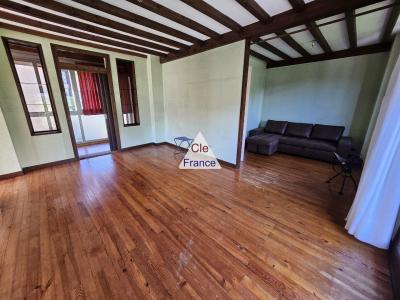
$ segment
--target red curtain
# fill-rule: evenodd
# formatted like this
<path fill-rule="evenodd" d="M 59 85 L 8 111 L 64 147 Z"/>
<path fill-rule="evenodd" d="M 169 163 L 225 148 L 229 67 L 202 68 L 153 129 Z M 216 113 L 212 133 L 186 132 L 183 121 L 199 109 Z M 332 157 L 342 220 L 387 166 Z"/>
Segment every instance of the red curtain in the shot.
<path fill-rule="evenodd" d="M 81 92 L 82 100 L 82 110 L 84 115 L 93 115 L 104 114 L 103 105 L 101 98 L 101 91 L 99 74 L 93 73 L 88 72 L 78 71 L 78 75 Z"/>
<path fill-rule="evenodd" d="M 132 113 L 133 113 L 132 94 L 132 90 L 131 83 L 130 74 L 127 69 L 126 71 L 124 68 L 119 68 L 118 71 L 118 76 L 120 93 L 122 110 L 123 114 Z"/>

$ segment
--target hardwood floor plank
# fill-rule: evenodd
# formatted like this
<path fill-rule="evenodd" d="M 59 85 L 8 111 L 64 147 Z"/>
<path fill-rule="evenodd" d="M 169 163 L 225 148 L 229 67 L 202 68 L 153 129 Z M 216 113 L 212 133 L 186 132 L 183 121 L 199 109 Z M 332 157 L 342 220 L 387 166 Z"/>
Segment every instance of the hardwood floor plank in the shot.
<path fill-rule="evenodd" d="M 224 168 L 220 170 L 181 170 L 177 168 L 182 157 L 174 155 L 170 146 L 150 146 L 142 148 L 84 160 L 34 171 L 24 176 L 0 181 L 0 299 L 215 299 L 392 299 L 392 292 L 386 252 L 361 243 L 347 234 L 343 227 L 345 217 L 355 194 L 351 185 L 346 186 L 344 197 L 337 196 L 338 182 L 328 185 L 323 181 L 333 173 L 330 164 L 281 154 L 269 157 L 247 153 L 245 161 L 239 170 Z"/>

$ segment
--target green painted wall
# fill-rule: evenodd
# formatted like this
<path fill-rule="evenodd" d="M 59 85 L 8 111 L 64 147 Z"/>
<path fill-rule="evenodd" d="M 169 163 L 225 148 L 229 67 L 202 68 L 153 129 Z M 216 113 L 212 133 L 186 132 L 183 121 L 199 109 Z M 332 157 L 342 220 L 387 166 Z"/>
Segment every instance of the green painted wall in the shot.
<path fill-rule="evenodd" d="M 244 41 L 235 43 L 171 62 L 162 65 L 165 106 L 166 128 L 166 140 L 173 143 L 173 137 L 185 135 L 193 138 L 197 133 L 201 131 L 217 157 L 231 163 L 236 163 L 237 140 L 244 58 Z"/>
<path fill-rule="evenodd" d="M 377 100 L 374 106 L 373 112 L 371 116 L 371 120 L 369 124 L 364 143 L 362 149 L 362 153 L 363 157 L 367 157 L 366 156 L 372 135 L 377 119 L 381 104 L 386 92 L 387 86 L 389 82 L 390 77 L 395 66 L 396 62 L 400 55 L 400 33 L 396 37 L 391 50 L 390 53 L 384 75 L 380 85 L 379 94 L 378 92 Z"/>
<path fill-rule="evenodd" d="M 0 107 L 0 146 L 1 144 L 0 151 L 0 175 L 17 172 L 21 171 L 21 167 L 20 167 L 16 153 L 4 118 L 2 111 Z M 2 94 L 0 94 L 0 99 L 2 98 Z"/>
<path fill-rule="evenodd" d="M 388 57 L 387 53 L 373 54 L 305 64 L 266 70 L 266 77 L 264 97 L 260 121 L 265 121 L 269 119 L 284 120 L 295 122 L 304 122 L 334 125 L 344 125 L 346 129 L 345 134 L 353 137 L 355 146 L 360 152 L 373 110 Z M 258 102 L 253 97 L 250 102 Z M 256 124 L 257 120 L 247 121 Z M 260 69 L 260 76 L 264 76 Z"/>
<path fill-rule="evenodd" d="M 252 56 L 250 56 L 249 64 L 250 66 L 249 70 L 251 73 L 250 89 L 247 118 L 247 122 L 246 126 L 247 130 L 259 127 L 261 119 L 262 107 L 264 99 L 266 81 L 267 75 L 267 71 L 266 67 L 265 62 L 258 59 Z"/>
<path fill-rule="evenodd" d="M 164 102 L 163 87 L 162 66 L 157 56 L 151 56 L 147 61 L 147 65 L 149 76 L 149 94 L 151 99 L 153 124 L 153 132 L 154 140 L 156 143 L 165 142 L 165 117 Z"/>
<path fill-rule="evenodd" d="M 152 131 L 151 110 L 149 95 L 147 64 L 147 60 L 144 58 L 135 57 L 72 44 L 21 33 L 4 29 L 0 29 L 0 36 L 9 37 L 39 43 L 42 45 L 48 72 L 62 131 L 63 133 L 31 137 L 20 99 L 3 44 L 0 45 L 0 90 L 1 96 L 0 103 L 21 167 L 36 165 L 70 158 L 74 157 L 68 129 L 66 118 L 63 107 L 60 89 L 58 83 L 50 45 L 52 43 L 83 49 L 106 53 L 110 55 L 112 74 L 120 134 L 122 147 L 127 147 L 147 143 L 153 141 Z M 136 70 L 139 107 L 141 126 L 123 127 L 122 120 L 121 109 L 115 58 L 120 58 L 134 61 Z"/>

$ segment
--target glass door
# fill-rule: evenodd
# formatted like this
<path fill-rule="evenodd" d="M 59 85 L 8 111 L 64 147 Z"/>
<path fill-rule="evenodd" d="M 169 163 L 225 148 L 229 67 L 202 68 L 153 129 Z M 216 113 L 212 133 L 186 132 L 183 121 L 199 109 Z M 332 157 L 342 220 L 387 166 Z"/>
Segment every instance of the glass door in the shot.
<path fill-rule="evenodd" d="M 65 93 L 76 143 L 78 150 L 79 157 L 91 156 L 97 154 L 101 154 L 110 152 L 110 145 L 107 127 L 107 116 L 105 106 L 105 98 L 106 96 L 104 84 L 107 84 L 107 75 L 99 73 L 62 69 L 61 72 Z"/>

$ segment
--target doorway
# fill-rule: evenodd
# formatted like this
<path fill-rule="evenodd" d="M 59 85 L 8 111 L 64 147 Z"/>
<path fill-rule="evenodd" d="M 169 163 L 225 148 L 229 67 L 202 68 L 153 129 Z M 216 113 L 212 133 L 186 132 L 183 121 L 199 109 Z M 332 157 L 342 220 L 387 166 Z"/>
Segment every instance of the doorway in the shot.
<path fill-rule="evenodd" d="M 111 83 L 112 82 L 108 55 L 104 54 L 56 45 L 52 45 L 52 49 L 62 94 L 74 151 L 75 157 L 80 159 L 107 154 L 120 148 L 118 139 L 114 99 L 112 98 Z"/>

